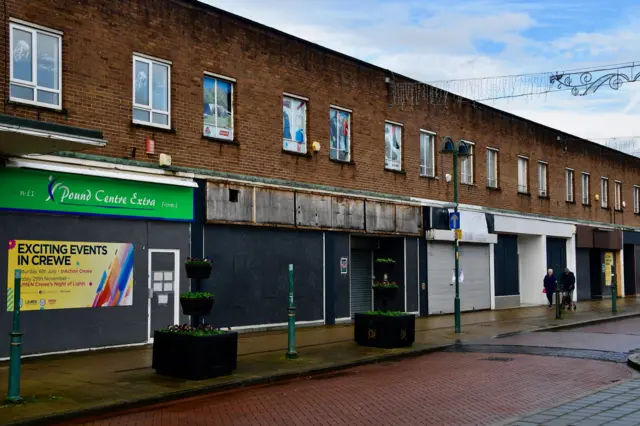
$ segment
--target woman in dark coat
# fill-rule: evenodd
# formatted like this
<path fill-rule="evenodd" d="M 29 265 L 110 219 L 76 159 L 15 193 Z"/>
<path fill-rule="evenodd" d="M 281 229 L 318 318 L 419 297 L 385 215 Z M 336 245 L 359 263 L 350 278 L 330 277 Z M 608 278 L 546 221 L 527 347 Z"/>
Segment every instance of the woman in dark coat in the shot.
<path fill-rule="evenodd" d="M 546 294 L 548 301 L 548 307 L 552 309 L 553 296 L 556 290 L 557 285 L 557 281 L 555 275 L 554 277 L 553 269 L 549 269 L 546 276 L 544 277 L 544 281 L 543 283 Z"/>

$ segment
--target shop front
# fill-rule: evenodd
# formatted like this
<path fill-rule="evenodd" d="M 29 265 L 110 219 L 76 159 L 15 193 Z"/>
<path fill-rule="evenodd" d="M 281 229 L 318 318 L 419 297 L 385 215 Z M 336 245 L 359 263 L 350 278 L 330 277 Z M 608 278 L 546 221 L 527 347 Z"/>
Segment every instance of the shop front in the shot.
<path fill-rule="evenodd" d="M 622 231 L 609 228 L 601 228 L 579 225 L 576 228 L 576 246 L 577 264 L 576 269 L 577 291 L 578 300 L 603 299 L 611 296 L 611 286 L 616 285 L 618 296 L 624 296 L 623 274 L 622 241 Z"/>
<path fill-rule="evenodd" d="M 0 252 L 0 274 L 6 278 L 5 292 L 6 308 L 0 314 L 0 333 L 10 332 L 16 286 L 15 273 L 20 270 L 20 302 L 22 312 L 23 354 L 39 354 L 146 343 L 152 341 L 153 331 L 182 320 L 179 309 L 179 292 L 188 290 L 189 284 L 182 266 L 184 258 L 189 255 L 189 230 L 193 215 L 193 182 L 188 179 L 165 177 L 90 167 L 16 158 L 8 160 L 5 167 L 0 168 L 0 186 L 4 189 L 0 201 L 0 240 L 5 241 Z M 0 357 L 8 356 L 8 347 L 0 347 Z"/>

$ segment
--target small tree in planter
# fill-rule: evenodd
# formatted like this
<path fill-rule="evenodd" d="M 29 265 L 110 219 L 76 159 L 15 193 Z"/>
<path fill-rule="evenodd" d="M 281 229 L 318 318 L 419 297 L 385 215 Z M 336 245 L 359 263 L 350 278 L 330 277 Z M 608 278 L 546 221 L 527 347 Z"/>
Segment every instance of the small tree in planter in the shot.
<path fill-rule="evenodd" d="M 395 296 L 399 288 L 397 284 L 388 280 L 388 273 L 394 268 L 395 260 L 379 258 L 376 262 L 377 269 L 383 272 L 383 280 L 375 282 L 373 286 L 374 296 L 382 300 L 383 310 L 364 313 L 357 313 L 355 317 L 354 338 L 359 345 L 383 348 L 394 348 L 411 346 L 415 339 L 415 316 L 404 312 L 387 311 L 387 301 Z"/>
<path fill-rule="evenodd" d="M 188 325 L 175 325 L 154 332 L 153 358 L 152 366 L 158 374 L 190 380 L 202 380 L 231 374 L 237 366 L 237 332 L 221 330 L 208 325 L 201 325 L 196 327 Z"/>

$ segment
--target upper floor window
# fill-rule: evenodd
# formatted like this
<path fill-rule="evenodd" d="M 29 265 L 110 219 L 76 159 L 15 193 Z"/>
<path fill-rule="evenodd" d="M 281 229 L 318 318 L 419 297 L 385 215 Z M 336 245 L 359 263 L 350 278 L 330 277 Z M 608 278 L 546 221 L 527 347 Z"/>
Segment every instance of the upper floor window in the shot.
<path fill-rule="evenodd" d="M 329 149 L 330 153 L 330 158 L 334 160 L 349 162 L 351 158 L 350 154 L 351 150 L 350 143 L 351 115 L 351 110 L 334 106 L 330 106 L 329 120 L 330 132 L 330 145 Z"/>
<path fill-rule="evenodd" d="M 636 214 L 640 214 L 640 187 L 636 186 L 634 186 L 634 196 L 633 200 L 634 206 L 634 213 Z"/>
<path fill-rule="evenodd" d="M 464 141 L 467 146 L 468 152 L 468 156 L 463 157 L 461 161 L 461 183 L 470 185 L 474 184 L 474 145 L 472 142 Z"/>
<path fill-rule="evenodd" d="M 540 161 L 538 164 L 538 181 L 539 197 L 548 197 L 548 190 L 547 186 L 548 176 L 548 163 Z"/>
<path fill-rule="evenodd" d="M 619 181 L 615 181 L 614 184 L 615 191 L 614 194 L 614 208 L 617 210 L 622 210 L 622 183 Z"/>
<path fill-rule="evenodd" d="M 235 80 L 233 79 L 212 74 L 206 74 L 203 81 L 204 101 L 204 125 L 203 132 L 204 136 L 228 140 L 234 140 L 234 131 L 233 88 Z"/>
<path fill-rule="evenodd" d="M 57 31 L 42 29 L 40 27 L 11 23 L 10 28 L 10 100 L 20 102 L 57 109 L 61 109 L 61 87 L 62 83 L 61 72 L 61 45 L 62 33 Z"/>
<path fill-rule="evenodd" d="M 300 153 L 307 153 L 307 106 L 308 98 L 298 96 L 285 93 L 283 96 L 283 150 Z"/>
<path fill-rule="evenodd" d="M 427 177 L 435 177 L 435 133 L 423 130 L 421 130 L 420 135 L 420 175 Z"/>
<path fill-rule="evenodd" d="M 487 148 L 487 157 L 486 161 L 487 171 L 487 187 L 492 188 L 498 188 L 498 157 L 499 153 L 497 149 Z"/>
<path fill-rule="evenodd" d="M 529 161 L 527 157 L 519 156 L 518 159 L 518 193 L 528 194 L 528 179 L 529 181 L 528 172 L 528 163 Z"/>
<path fill-rule="evenodd" d="M 583 172 L 582 175 L 582 194 L 581 192 L 582 198 L 582 204 L 585 205 L 589 205 L 590 203 L 590 177 L 589 173 Z"/>
<path fill-rule="evenodd" d="M 165 128 L 170 128 L 170 62 L 135 54 L 133 57 L 133 122 L 148 125 Z"/>
<path fill-rule="evenodd" d="M 608 178 L 602 176 L 601 181 L 601 204 L 602 208 L 608 208 Z"/>
<path fill-rule="evenodd" d="M 402 170 L 402 124 L 388 121 L 385 124 L 385 168 L 391 170 L 395 170 L 399 171 Z"/>
<path fill-rule="evenodd" d="M 574 194 L 574 189 L 575 185 L 574 178 L 574 170 L 570 169 L 566 169 L 565 173 L 566 181 L 566 201 L 572 203 L 575 201 Z"/>

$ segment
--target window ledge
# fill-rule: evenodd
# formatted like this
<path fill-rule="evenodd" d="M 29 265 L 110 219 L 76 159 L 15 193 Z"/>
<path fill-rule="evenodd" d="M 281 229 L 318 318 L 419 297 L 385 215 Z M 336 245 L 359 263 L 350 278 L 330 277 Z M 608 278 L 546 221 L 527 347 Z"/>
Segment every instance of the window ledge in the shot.
<path fill-rule="evenodd" d="M 345 165 L 355 165 L 355 162 L 352 160 L 346 161 L 337 159 L 329 158 L 330 161 L 334 163 Z"/>
<path fill-rule="evenodd" d="M 461 182 L 460 185 L 471 187 L 475 187 L 478 186 L 474 183 L 465 183 Z"/>
<path fill-rule="evenodd" d="M 538 198 L 542 200 L 550 200 L 550 197 L 546 195 L 538 195 Z"/>
<path fill-rule="evenodd" d="M 582 203 L 582 206 L 585 207 L 590 207 L 593 205 L 590 203 Z"/>
<path fill-rule="evenodd" d="M 420 178 L 427 180 L 438 180 L 440 179 L 439 176 L 432 176 L 424 175 L 420 175 Z"/>
<path fill-rule="evenodd" d="M 385 167 L 385 171 L 398 174 L 402 174 L 406 175 L 407 172 L 404 170 L 398 170 L 390 169 Z"/>
<path fill-rule="evenodd" d="M 503 190 L 499 187 L 490 186 L 486 186 L 486 189 L 490 191 L 495 191 L 499 192 Z"/>
<path fill-rule="evenodd" d="M 524 192 L 518 191 L 518 195 L 524 197 L 531 197 L 531 193 L 527 192 Z"/>
<path fill-rule="evenodd" d="M 640 212 L 634 212 L 634 215 L 640 216 Z"/>
<path fill-rule="evenodd" d="M 604 210 L 609 210 L 612 208 L 608 207 L 600 207 Z"/>
<path fill-rule="evenodd" d="M 223 144 L 237 146 L 239 146 L 239 143 L 237 139 L 230 140 L 213 137 L 204 135 L 202 135 L 202 139 L 208 141 Z"/>
<path fill-rule="evenodd" d="M 576 203 L 575 199 L 574 201 L 565 200 L 565 203 L 568 204 L 575 205 Z"/>
<path fill-rule="evenodd" d="M 289 155 L 295 156 L 308 158 L 312 158 L 313 157 L 311 153 L 308 152 L 306 153 L 297 152 L 293 151 L 287 151 L 289 150 L 282 149 L 282 152 Z"/>
<path fill-rule="evenodd" d="M 6 99 L 5 104 L 10 106 L 17 107 L 22 107 L 27 108 L 38 111 L 64 115 L 66 117 L 68 117 L 68 110 L 64 108 L 60 108 L 52 106 L 50 107 L 39 105 L 34 104 L 27 102 L 21 102 L 17 100 L 12 100 L 8 98 Z"/>
<path fill-rule="evenodd" d="M 169 128 L 161 127 L 150 124 L 137 123 L 131 122 L 131 127 L 134 128 L 146 129 L 151 131 L 155 131 L 174 134 L 177 133 L 176 129 L 174 128 Z"/>
<path fill-rule="evenodd" d="M 622 213 L 623 211 L 623 209 L 616 209 L 618 208 L 614 209 L 616 212 Z"/>

